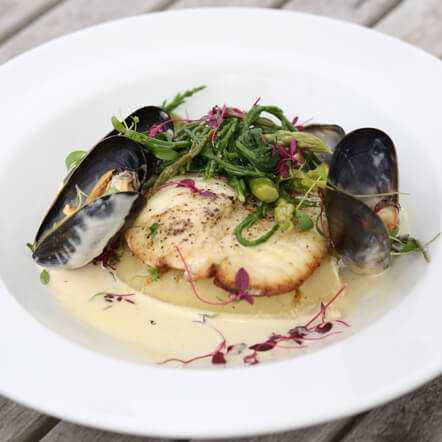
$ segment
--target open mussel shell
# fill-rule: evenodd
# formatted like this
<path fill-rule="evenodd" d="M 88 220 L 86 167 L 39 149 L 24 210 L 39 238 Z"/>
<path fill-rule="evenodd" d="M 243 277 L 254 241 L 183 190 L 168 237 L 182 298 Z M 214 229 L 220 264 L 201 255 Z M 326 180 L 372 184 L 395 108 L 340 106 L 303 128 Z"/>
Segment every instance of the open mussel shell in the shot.
<path fill-rule="evenodd" d="M 40 265 L 50 267 L 76 268 L 85 265 L 101 253 L 108 242 L 122 227 L 141 196 L 140 190 L 144 182 L 152 175 L 154 162 L 154 158 L 139 145 L 131 140 L 121 136 L 112 136 L 101 141 L 87 154 L 62 187 L 56 198 L 42 222 L 35 238 L 33 258 Z M 71 215 L 67 217 L 64 211 L 65 207 L 75 205 L 79 195 L 89 195 L 100 179 L 110 171 L 120 172 L 127 171 L 133 172 L 137 178 L 138 188 L 133 191 L 116 192 L 99 197 L 83 205 Z"/>
<path fill-rule="evenodd" d="M 84 266 L 102 253 L 108 243 L 123 227 L 136 202 L 140 197 L 139 192 L 121 192 L 102 197 L 84 206 L 49 234 L 36 248 L 33 255 L 34 260 L 41 266 L 74 269 Z"/>
<path fill-rule="evenodd" d="M 154 125 L 162 124 L 162 131 L 173 130 L 173 123 L 169 114 L 159 107 L 155 106 L 146 106 L 138 109 L 125 118 L 124 122 L 127 127 L 133 126 L 135 131 L 145 133 Z M 107 137 L 117 135 L 118 133 L 115 129 L 105 136 Z M 134 117 L 137 117 L 138 119 L 136 126 L 134 124 Z"/>
<path fill-rule="evenodd" d="M 330 184 L 339 189 L 355 196 L 374 210 L 377 204 L 387 199 L 393 205 L 398 205 L 398 161 L 395 147 L 390 137 L 382 131 L 374 128 L 362 128 L 347 134 L 337 145 L 331 159 L 328 179 Z M 385 194 L 393 194 L 386 197 Z"/>
<path fill-rule="evenodd" d="M 310 124 L 303 127 L 302 131 L 313 134 L 319 138 L 333 151 L 337 145 L 344 137 L 346 135 L 344 130 L 341 126 L 332 124 Z"/>
<path fill-rule="evenodd" d="M 338 191 L 327 190 L 324 200 L 330 238 L 334 248 L 351 270 L 357 273 L 370 274 L 380 273 L 390 266 L 391 260 L 391 246 L 387 230 L 383 222 L 367 205 L 357 199 Z"/>

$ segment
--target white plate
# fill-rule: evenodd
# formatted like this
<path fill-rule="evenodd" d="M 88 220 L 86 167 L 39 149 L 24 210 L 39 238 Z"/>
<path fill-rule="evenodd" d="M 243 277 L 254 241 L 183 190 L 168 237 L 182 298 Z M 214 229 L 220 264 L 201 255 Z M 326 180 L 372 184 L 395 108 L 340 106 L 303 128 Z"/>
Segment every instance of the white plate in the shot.
<path fill-rule="evenodd" d="M 192 100 L 188 110 L 197 115 L 217 101 L 247 107 L 259 95 L 265 103 L 276 103 L 302 117 L 339 123 L 349 129 L 361 126 L 377 126 L 387 131 L 397 143 L 401 164 L 402 189 L 414 193 L 408 200 L 414 233 L 425 240 L 440 229 L 441 186 L 440 115 L 442 69 L 440 61 L 404 43 L 357 26 L 303 14 L 249 9 L 213 9 L 178 11 L 136 17 L 94 27 L 57 40 L 13 60 L 0 69 L 2 140 L 0 153 L 1 229 L 0 270 L 1 278 L 0 315 L 1 393 L 40 411 L 83 424 L 122 432 L 171 437 L 230 437 L 293 429 L 358 412 L 396 397 L 440 374 L 442 367 L 440 314 L 442 307 L 440 292 L 441 244 L 435 244 L 431 266 L 417 256 L 401 260 L 394 268 L 396 302 L 384 308 L 378 319 L 349 338 L 306 356 L 251 368 L 211 370 L 169 369 L 139 364 L 88 349 L 83 345 L 107 346 L 60 311 L 38 280 L 38 274 L 23 244 L 33 238 L 34 231 L 63 172 L 63 159 L 70 149 L 89 146 L 109 129 L 109 117 L 115 113 L 123 115 L 141 105 L 158 102 L 189 86 L 207 82 L 209 89 Z M 379 293 L 378 304 L 382 306 L 383 293 Z"/>

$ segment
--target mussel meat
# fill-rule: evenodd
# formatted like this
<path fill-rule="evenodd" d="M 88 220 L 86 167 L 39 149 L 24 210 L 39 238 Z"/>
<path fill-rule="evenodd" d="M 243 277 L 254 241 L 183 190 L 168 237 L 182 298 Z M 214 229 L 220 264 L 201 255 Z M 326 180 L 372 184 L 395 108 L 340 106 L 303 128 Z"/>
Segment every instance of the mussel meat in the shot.
<path fill-rule="evenodd" d="M 85 265 L 102 252 L 110 240 L 119 232 L 140 199 L 143 184 L 151 176 L 154 162 L 154 157 L 140 145 L 122 136 L 111 136 L 99 142 L 84 158 L 64 184 L 44 219 L 37 233 L 34 244 L 33 259 L 42 266 L 74 269 Z"/>
<path fill-rule="evenodd" d="M 370 128 L 362 128 L 347 134 L 337 145 L 331 159 L 328 180 L 328 184 L 337 190 L 327 190 L 324 200 L 331 241 L 337 251 L 354 271 L 361 273 L 379 273 L 387 268 L 391 261 L 391 248 L 388 231 L 397 228 L 399 221 L 398 184 L 398 164 L 396 150 L 390 137 L 381 130 Z"/>

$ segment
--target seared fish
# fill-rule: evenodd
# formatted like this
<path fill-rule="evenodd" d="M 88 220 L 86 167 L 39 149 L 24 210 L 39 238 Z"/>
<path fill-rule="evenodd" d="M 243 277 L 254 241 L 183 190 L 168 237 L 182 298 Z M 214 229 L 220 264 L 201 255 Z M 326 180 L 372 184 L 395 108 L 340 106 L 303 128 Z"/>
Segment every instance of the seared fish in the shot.
<path fill-rule="evenodd" d="M 233 189 L 222 179 L 213 179 L 205 181 L 199 176 L 175 177 L 149 197 L 145 206 L 126 233 L 128 246 L 135 256 L 146 264 L 156 267 L 163 271 L 170 269 L 185 270 L 179 251 L 190 269 L 195 280 L 213 277 L 216 284 L 228 290 L 235 290 L 235 275 L 242 266 L 249 274 L 251 293 L 272 295 L 289 292 L 303 283 L 319 265 L 321 261 L 327 253 L 328 247 L 327 241 L 314 229 L 301 233 L 296 228 L 290 232 L 277 232 L 266 242 L 254 247 L 244 247 L 237 240 L 233 233 L 235 228 L 245 217 L 257 208 L 252 205 L 245 205 L 235 200 Z M 259 237 L 273 226 L 274 221 L 270 215 L 259 221 L 246 231 L 242 235 L 248 239 Z M 196 185 L 193 189 L 176 185 L 183 179 L 192 179 Z"/>

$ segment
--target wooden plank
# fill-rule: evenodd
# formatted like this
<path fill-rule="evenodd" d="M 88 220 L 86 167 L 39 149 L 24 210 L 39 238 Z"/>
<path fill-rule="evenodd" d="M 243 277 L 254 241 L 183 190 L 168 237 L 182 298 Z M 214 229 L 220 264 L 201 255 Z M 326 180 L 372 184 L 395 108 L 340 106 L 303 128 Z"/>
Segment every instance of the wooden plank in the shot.
<path fill-rule="evenodd" d="M 346 434 L 348 429 L 353 425 L 353 419 L 343 419 L 337 421 L 329 422 L 329 423 L 295 431 L 248 438 L 234 439 L 229 439 L 229 442 L 332 442 L 341 440 L 341 434 Z M 190 442 L 209 442 L 209 440 L 193 440 Z M 217 442 L 216 440 L 210 440 L 213 442 Z M 222 439 L 217 441 L 222 442 Z"/>
<path fill-rule="evenodd" d="M 374 410 L 366 415 L 341 441 L 345 442 L 400 441 L 440 442 L 442 438 L 442 377 L 439 378 L 420 389 L 400 399 Z"/>
<path fill-rule="evenodd" d="M 353 22 L 364 25 L 369 26 L 376 22 L 398 4 L 402 0 L 336 0 L 332 1 L 328 0 L 291 0 L 285 4 L 284 8 L 304 12 L 327 16 Z"/>
<path fill-rule="evenodd" d="M 0 0 L 0 42 L 3 41 L 11 35 L 26 26 L 36 18 L 47 11 L 62 0 L 34 0 L 30 3 L 29 0 Z"/>
<path fill-rule="evenodd" d="M 65 422 L 62 422 L 50 431 L 49 431 L 47 435 L 41 439 L 41 442 L 74 442 L 78 441 L 85 442 L 166 442 L 166 439 L 156 439 L 144 437 L 138 437 L 119 434 L 115 433 L 96 430 L 80 426 Z"/>
<path fill-rule="evenodd" d="M 172 8 L 207 7 L 233 6 L 240 7 L 271 7 L 276 8 L 280 5 L 286 1 L 284 0 L 179 0 L 173 4 Z"/>
<path fill-rule="evenodd" d="M 424 49 L 439 57 L 442 56 L 442 0 L 405 0 L 396 8 L 376 25 L 376 29 L 391 35 L 395 36 Z"/>
<path fill-rule="evenodd" d="M 98 23 L 114 19 L 138 14 L 150 11 L 159 10 L 171 4 L 171 0 L 132 0 L 129 2 L 123 2 L 119 0 L 106 0 L 105 4 L 100 0 L 67 0 L 59 4 L 4 43 L 0 48 L 0 63 L 4 62 L 14 56 L 44 42 L 64 34 Z"/>
<path fill-rule="evenodd" d="M 11 441 L 18 442 L 23 442 L 37 439 L 47 433 L 51 428 L 57 424 L 58 420 L 53 418 L 48 417 L 19 405 L 8 400 L 0 397 L 0 441 L 5 442 Z"/>

